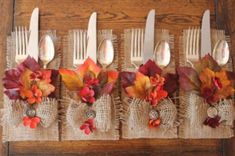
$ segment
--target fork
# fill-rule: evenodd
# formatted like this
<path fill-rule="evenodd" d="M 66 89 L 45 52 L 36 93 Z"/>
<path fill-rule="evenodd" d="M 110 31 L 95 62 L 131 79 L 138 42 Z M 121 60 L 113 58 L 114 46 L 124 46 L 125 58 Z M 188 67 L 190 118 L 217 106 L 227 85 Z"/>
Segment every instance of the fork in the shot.
<path fill-rule="evenodd" d="M 135 66 L 135 68 L 139 68 L 137 67 L 143 63 L 143 50 L 144 38 L 144 34 L 143 29 L 132 29 L 131 32 L 131 64 Z"/>
<path fill-rule="evenodd" d="M 20 63 L 27 58 L 28 55 L 26 51 L 28 44 L 28 32 L 26 27 L 15 27 L 15 44 L 16 42 L 15 48 L 16 52 L 15 50 L 15 61 L 18 65 Z"/>
<path fill-rule="evenodd" d="M 200 29 L 196 28 L 188 28 L 190 29 L 185 31 L 187 32 L 185 32 L 187 37 L 186 42 L 186 61 L 193 67 L 194 67 L 193 62 L 198 61 L 199 59 L 199 47 L 200 33 Z"/>
<path fill-rule="evenodd" d="M 84 30 L 74 30 L 73 35 L 73 66 L 75 67 L 80 65 L 84 63 L 84 62 L 87 57 L 86 51 L 87 45 L 87 32 Z"/>

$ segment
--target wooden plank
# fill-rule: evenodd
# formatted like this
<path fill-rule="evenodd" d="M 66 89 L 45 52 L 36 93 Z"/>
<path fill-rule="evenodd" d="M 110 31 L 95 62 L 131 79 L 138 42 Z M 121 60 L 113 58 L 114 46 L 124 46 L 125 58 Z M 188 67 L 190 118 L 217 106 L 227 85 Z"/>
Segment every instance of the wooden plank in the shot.
<path fill-rule="evenodd" d="M 234 13 L 235 7 L 235 1 L 233 0 L 226 0 L 222 2 L 221 1 L 219 5 L 223 8 L 224 16 L 223 16 L 225 20 L 224 23 L 225 27 L 226 25 L 226 30 L 227 34 L 229 34 L 231 38 L 232 46 L 230 49 L 231 51 L 231 55 L 233 59 L 234 66 L 233 70 L 235 71 L 235 36 L 235 24 L 234 26 L 235 20 L 235 11 Z M 224 141 L 223 146 L 223 154 L 226 156 L 234 156 L 235 154 L 235 138 L 231 138 L 233 139 L 228 139 Z"/>
<path fill-rule="evenodd" d="M 6 41 L 6 36 L 10 33 L 12 28 L 13 14 L 13 0 L 0 0 L 0 38 L 0 59 L 1 57 L 0 66 L 0 80 L 2 80 L 5 67 L 5 59 Z M 8 143 L 2 143 L 2 137 L 0 137 L 0 155 L 8 155 Z M 0 99 L 2 102 L 3 98 L 3 88 L 1 84 L 0 86 Z M 0 129 L 0 134 L 2 134 L 2 126 Z M 0 104 L 0 108 L 4 107 L 3 106 L 1 102 Z"/>
<path fill-rule="evenodd" d="M 112 151 L 121 152 L 136 151 L 141 152 L 145 151 L 152 150 L 160 152 L 170 152 L 174 153 L 185 152 L 196 152 L 194 151 L 201 152 L 215 152 L 220 153 L 221 151 L 220 141 L 216 140 L 193 140 L 171 139 L 167 140 L 155 139 L 140 139 L 136 140 L 130 140 L 108 141 L 75 141 L 53 142 L 11 142 L 9 149 L 10 149 L 10 154 L 28 154 L 32 153 L 39 154 L 49 154 L 72 153 L 95 152 L 114 152 Z"/>

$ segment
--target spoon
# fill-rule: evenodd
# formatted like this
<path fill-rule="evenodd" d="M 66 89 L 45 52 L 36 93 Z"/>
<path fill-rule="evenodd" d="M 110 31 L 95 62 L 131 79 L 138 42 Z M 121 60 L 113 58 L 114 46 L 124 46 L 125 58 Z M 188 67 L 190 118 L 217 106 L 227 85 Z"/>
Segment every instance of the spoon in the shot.
<path fill-rule="evenodd" d="M 164 40 L 163 40 L 159 42 L 158 42 L 155 47 L 154 52 L 154 59 L 157 64 L 161 67 L 166 67 L 170 62 L 170 58 L 171 56 L 169 43 Z"/>
<path fill-rule="evenodd" d="M 105 68 L 110 65 L 113 61 L 114 57 L 114 48 L 111 40 L 110 39 L 106 39 L 102 41 L 99 46 L 98 51 L 98 61 L 101 65 L 104 69 Z"/>
<path fill-rule="evenodd" d="M 47 35 L 46 35 L 42 36 L 42 37 L 40 41 L 40 50 L 39 57 L 43 64 L 43 68 L 46 69 L 48 63 L 53 60 L 55 53 L 54 44 L 52 39 L 51 36 Z"/>
<path fill-rule="evenodd" d="M 229 47 L 227 41 L 223 40 L 218 40 L 214 48 L 212 55 L 213 57 L 220 66 L 222 66 L 226 64 L 228 62 L 229 58 L 230 50 L 229 52 Z"/>

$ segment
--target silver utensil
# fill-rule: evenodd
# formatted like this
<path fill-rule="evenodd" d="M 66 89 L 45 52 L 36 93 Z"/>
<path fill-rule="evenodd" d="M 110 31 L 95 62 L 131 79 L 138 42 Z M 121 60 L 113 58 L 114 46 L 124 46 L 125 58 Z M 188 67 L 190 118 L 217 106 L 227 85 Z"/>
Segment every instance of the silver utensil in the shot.
<path fill-rule="evenodd" d="M 170 52 L 170 46 L 168 42 L 164 40 L 163 40 L 159 42 L 158 42 L 155 47 L 154 54 L 154 59 L 157 64 L 161 67 L 166 67 L 170 62 L 171 53 Z"/>
<path fill-rule="evenodd" d="M 43 68 L 46 69 L 48 63 L 52 61 L 54 57 L 55 53 L 55 50 L 53 41 L 51 37 L 52 36 L 46 35 L 42 36 L 42 37 L 40 41 L 40 48 L 39 57 L 43 64 Z"/>
<path fill-rule="evenodd" d="M 31 56 L 37 61 L 38 61 L 38 55 L 39 51 L 38 46 L 38 30 L 39 14 L 39 8 L 35 8 L 32 13 L 30 21 L 30 25 L 29 29 L 30 33 L 28 45 L 27 49 L 27 53 Z"/>
<path fill-rule="evenodd" d="M 97 13 L 95 12 L 93 12 L 90 17 L 88 25 L 87 35 L 88 39 L 87 50 L 87 56 L 90 57 L 96 64 L 97 60 L 96 56 L 97 50 Z"/>
<path fill-rule="evenodd" d="M 131 32 L 131 57 L 130 61 L 131 59 L 131 64 L 134 65 L 135 68 L 139 68 L 137 67 L 143 63 L 143 54 L 144 38 L 143 40 L 144 36 L 144 33 L 142 29 L 132 29 Z"/>
<path fill-rule="evenodd" d="M 143 63 L 145 63 L 150 59 L 152 58 L 154 49 L 154 34 L 155 18 L 155 11 L 153 8 L 148 14 L 148 15 L 145 28 L 144 42 L 143 59 Z"/>
<path fill-rule="evenodd" d="M 15 27 L 15 45 L 16 43 L 15 48 L 15 61 L 18 65 L 20 63 L 27 58 L 28 55 L 26 50 L 28 45 L 27 43 L 28 41 L 28 32 L 26 28 L 27 27 Z"/>
<path fill-rule="evenodd" d="M 208 10 L 206 10 L 203 15 L 202 21 L 201 34 L 201 57 L 203 57 L 209 53 L 211 55 L 212 50 L 211 49 L 211 38 L 210 23 L 210 11 Z"/>
<path fill-rule="evenodd" d="M 84 30 L 74 30 L 73 33 L 73 66 L 76 67 L 79 65 L 83 64 L 85 60 L 87 57 L 86 46 L 87 48 L 87 32 Z"/>
<path fill-rule="evenodd" d="M 98 51 L 98 61 L 102 66 L 102 67 L 106 68 L 108 66 L 113 62 L 114 56 L 114 48 L 111 40 L 107 39 L 106 39 L 102 41 L 99 46 Z"/>
<path fill-rule="evenodd" d="M 213 57 L 220 66 L 222 66 L 226 64 L 228 62 L 230 53 L 228 44 L 226 40 L 218 40 L 214 48 L 212 55 Z"/>
<path fill-rule="evenodd" d="M 193 68 L 193 62 L 200 60 L 199 59 L 199 45 L 200 33 L 200 29 L 198 28 L 190 28 L 190 29 L 185 31 L 184 33 L 186 33 L 183 35 L 187 36 L 186 43 L 185 52 L 186 50 L 186 60 Z"/>

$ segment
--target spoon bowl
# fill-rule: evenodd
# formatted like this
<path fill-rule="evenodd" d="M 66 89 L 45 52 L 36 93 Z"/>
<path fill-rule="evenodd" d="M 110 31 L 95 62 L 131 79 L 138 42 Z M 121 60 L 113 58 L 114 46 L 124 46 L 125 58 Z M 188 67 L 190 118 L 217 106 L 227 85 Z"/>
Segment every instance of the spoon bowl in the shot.
<path fill-rule="evenodd" d="M 226 64 L 228 62 L 230 53 L 229 48 L 227 41 L 223 40 L 219 40 L 219 42 L 218 40 L 214 48 L 212 55 L 213 57 L 220 66 L 222 66 Z"/>
<path fill-rule="evenodd" d="M 102 67 L 106 68 L 108 66 L 113 62 L 114 56 L 114 48 L 111 40 L 110 39 L 106 39 L 102 41 L 99 46 L 98 51 L 98 61 L 102 66 Z"/>
<path fill-rule="evenodd" d="M 55 54 L 55 50 L 53 41 L 50 35 L 46 35 L 42 36 L 42 37 L 39 44 L 40 48 L 40 50 L 39 57 L 43 64 L 43 68 L 46 68 L 48 63 L 53 60 Z"/>
<path fill-rule="evenodd" d="M 163 40 L 159 42 L 158 42 L 155 47 L 154 54 L 154 59 L 158 66 L 159 65 L 161 67 L 165 67 L 170 63 L 171 55 L 170 51 L 170 47 L 169 43 Z"/>

